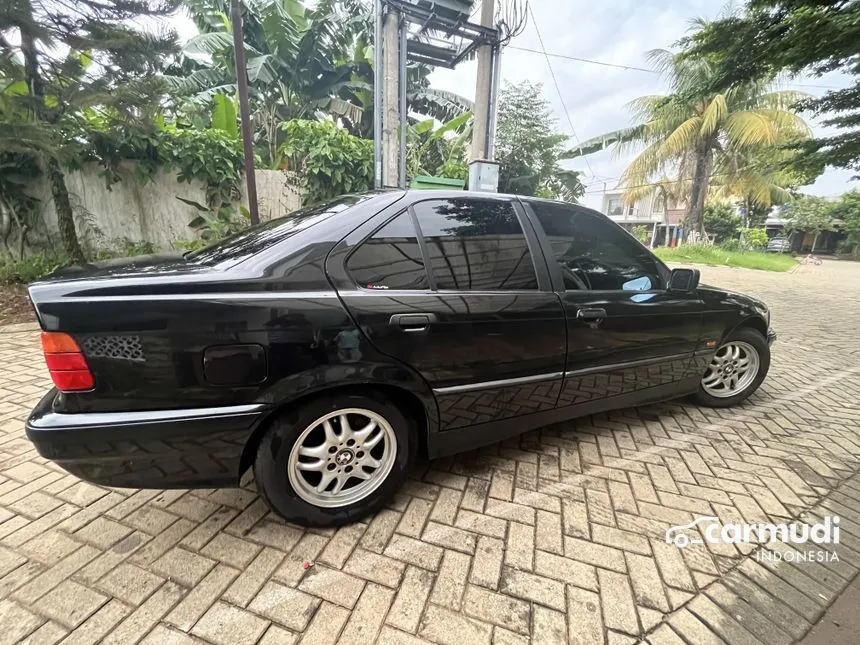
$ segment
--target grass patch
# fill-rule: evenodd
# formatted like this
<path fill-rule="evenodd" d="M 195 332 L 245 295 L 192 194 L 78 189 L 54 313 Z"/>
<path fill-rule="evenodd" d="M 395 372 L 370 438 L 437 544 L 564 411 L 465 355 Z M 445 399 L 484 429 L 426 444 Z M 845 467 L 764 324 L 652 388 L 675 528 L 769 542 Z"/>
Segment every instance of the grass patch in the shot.
<path fill-rule="evenodd" d="M 669 262 L 687 263 L 728 266 L 782 272 L 789 271 L 798 263 L 793 257 L 787 254 L 775 253 L 767 253 L 760 251 L 740 251 L 726 250 L 718 246 L 689 244 L 673 248 L 659 247 L 654 250 L 655 254 L 663 260 Z"/>

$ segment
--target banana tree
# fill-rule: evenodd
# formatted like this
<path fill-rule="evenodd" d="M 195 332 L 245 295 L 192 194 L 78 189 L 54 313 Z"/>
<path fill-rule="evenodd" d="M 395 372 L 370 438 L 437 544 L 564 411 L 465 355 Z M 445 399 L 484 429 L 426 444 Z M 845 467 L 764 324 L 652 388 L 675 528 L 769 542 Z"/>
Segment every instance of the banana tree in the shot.
<path fill-rule="evenodd" d="M 243 15 L 243 34 L 250 93 L 255 116 L 257 149 L 267 164 L 274 164 L 284 136 L 277 126 L 282 122 L 325 115 L 340 119 L 352 134 L 369 138 L 373 131 L 373 48 L 367 36 L 373 32 L 372 14 L 363 0 L 321 0 L 311 10 L 298 0 L 258 0 L 246 3 Z M 207 103 L 218 93 L 233 93 L 235 86 L 232 32 L 228 0 L 187 0 L 200 33 L 189 41 L 184 48 L 185 59 L 170 80 L 174 93 L 180 96 L 190 96 Z M 472 109 L 472 102 L 454 93 L 431 88 L 429 80 L 430 67 L 410 64 L 407 74 L 407 99 L 411 113 L 446 122 Z"/>
<path fill-rule="evenodd" d="M 364 8 L 360 2 L 320 2 L 311 10 L 298 0 L 257 0 L 243 4 L 243 34 L 250 94 L 257 130 L 254 135 L 257 149 L 267 164 L 273 163 L 280 145 L 278 124 L 292 119 L 313 118 L 321 113 L 356 122 L 362 118 L 362 107 L 340 97 L 341 90 L 351 87 L 356 66 L 348 55 L 359 34 L 355 26 L 362 23 Z M 182 53 L 192 61 L 190 73 L 172 76 L 168 79 L 174 92 L 207 102 L 220 93 L 233 93 L 235 89 L 234 53 L 228 0 L 187 0 L 200 32 L 185 45 Z"/>
<path fill-rule="evenodd" d="M 468 167 L 466 163 L 466 147 L 471 138 L 472 130 L 472 112 L 466 112 L 434 129 L 437 122 L 433 119 L 427 119 L 410 126 L 407 132 L 407 176 L 412 177 L 419 175 L 439 175 L 454 179 L 465 179 L 468 175 Z"/>

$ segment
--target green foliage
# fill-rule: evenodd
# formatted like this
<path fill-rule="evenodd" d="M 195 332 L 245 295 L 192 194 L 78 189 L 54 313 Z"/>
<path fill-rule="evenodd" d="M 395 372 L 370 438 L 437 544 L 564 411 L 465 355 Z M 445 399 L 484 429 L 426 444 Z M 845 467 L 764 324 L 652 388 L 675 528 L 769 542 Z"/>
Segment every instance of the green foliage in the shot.
<path fill-rule="evenodd" d="M 500 164 L 499 192 L 556 198 L 574 202 L 585 192 L 577 172 L 561 168 L 559 164 L 567 137 L 555 130 L 556 123 L 549 104 L 542 94 L 542 86 L 526 81 L 517 85 L 506 85 L 500 93 L 496 142 L 496 159 Z"/>
<path fill-rule="evenodd" d="M 139 28 L 142 23 L 169 15 L 177 8 L 180 0 L 119 0 L 112 2 L 81 0 L 71 3 L 36 0 L 14 0 L 0 8 L 0 85 L 5 96 L 1 99 L 0 150 L 31 155 L 48 178 L 57 214 L 59 233 L 65 251 L 73 262 L 83 262 L 85 258 L 76 233 L 74 216 L 62 166 L 68 158 L 67 146 L 76 143 L 66 136 L 61 122 L 74 118 L 89 105 L 112 110 L 130 124 L 150 120 L 159 107 L 164 84 L 160 75 L 167 56 L 176 52 L 175 34 Z M 30 148 L 20 143 L 22 139 L 29 142 Z"/>
<path fill-rule="evenodd" d="M 718 73 L 714 82 L 723 85 L 763 78 L 772 78 L 784 72 L 797 73 L 805 71 L 819 75 L 839 70 L 858 79 L 848 88 L 829 91 L 819 98 L 808 98 L 801 106 L 819 116 L 824 115 L 823 125 L 843 130 L 838 134 L 805 142 L 797 147 L 803 152 L 797 164 L 810 168 L 822 167 L 826 164 L 860 170 L 860 69 L 857 65 L 858 43 L 860 39 L 860 3 L 841 0 L 752 0 L 745 11 L 709 24 L 691 39 L 691 56 L 706 57 L 717 65 Z"/>
<path fill-rule="evenodd" d="M 728 266 L 782 272 L 791 270 L 798 262 L 789 254 L 767 253 L 761 251 L 729 250 L 724 247 L 709 245 L 683 244 L 675 248 L 659 247 L 654 250 L 655 254 L 663 260 L 669 262 Z"/>
<path fill-rule="evenodd" d="M 123 161 L 134 161 L 138 179 L 145 181 L 152 179 L 159 170 L 175 170 L 179 182 L 201 181 L 207 188 L 207 199 L 213 207 L 230 202 L 238 196 L 239 182 L 244 165 L 241 142 L 227 130 L 215 128 L 202 130 L 159 121 L 149 125 L 130 126 L 109 113 L 87 110 L 74 119 L 69 119 L 64 124 L 66 138 L 74 142 L 74 168 L 86 162 L 95 162 L 101 165 L 108 186 L 121 179 L 120 167 Z"/>
<path fill-rule="evenodd" d="M 109 245 L 97 249 L 92 259 L 96 261 L 105 260 L 115 258 L 129 258 L 142 255 L 148 255 L 156 253 L 157 249 L 153 243 L 148 241 L 134 241 L 127 237 L 114 239 Z"/>
<path fill-rule="evenodd" d="M 860 257 L 860 191 L 856 190 L 850 192 L 843 194 L 840 201 L 835 206 L 833 212 L 834 217 L 841 221 L 841 229 L 848 237 L 842 242 L 841 251 Z"/>
<path fill-rule="evenodd" d="M 213 100 L 214 106 L 211 119 L 211 125 L 212 129 L 222 132 L 227 135 L 230 139 L 237 139 L 239 135 L 236 104 L 233 100 L 223 93 L 219 93 L 214 96 Z"/>
<path fill-rule="evenodd" d="M 173 243 L 174 248 L 185 253 L 196 251 L 206 247 L 207 243 L 200 239 L 195 239 L 193 240 L 174 240 Z"/>
<path fill-rule="evenodd" d="M 371 189 L 373 185 L 373 142 L 354 136 L 330 120 L 293 120 L 282 124 L 281 128 L 287 137 L 279 152 L 282 162 L 290 170 L 300 174 L 302 185 L 305 191 L 304 202 L 309 205 L 325 201 L 347 193 L 359 192 Z"/>
<path fill-rule="evenodd" d="M 632 234 L 637 240 L 643 244 L 649 244 L 651 236 L 651 232 L 647 226 L 643 225 L 633 226 Z"/>
<path fill-rule="evenodd" d="M 224 204 L 218 207 L 207 207 L 195 201 L 177 197 L 181 201 L 197 209 L 198 215 L 189 222 L 189 227 L 195 230 L 205 244 L 211 243 L 238 232 L 247 227 L 250 220 L 250 214 L 247 208 L 240 206 L 238 214 L 232 204 Z"/>
<path fill-rule="evenodd" d="M 704 226 L 707 233 L 714 236 L 714 241 L 718 244 L 735 237 L 741 224 L 741 218 L 734 214 L 734 209 L 728 204 L 720 203 L 706 205 L 704 211 Z"/>
<path fill-rule="evenodd" d="M 370 64 L 366 35 L 372 32 L 372 15 L 360 0 L 328 0 L 311 4 L 296 0 L 258 0 L 242 3 L 242 23 L 256 151 L 265 165 L 275 168 L 278 149 L 285 139 L 278 126 L 281 122 L 293 119 L 311 119 L 321 112 L 355 125 L 361 122 L 365 112 L 353 94 L 368 84 Z M 208 102 L 212 96 L 220 92 L 235 94 L 236 80 L 229 0 L 184 0 L 200 32 L 185 45 L 184 52 L 187 56 L 167 78 L 175 94 L 193 102 Z"/>
<path fill-rule="evenodd" d="M 312 119 L 321 114 L 339 120 L 353 134 L 369 139 L 373 129 L 373 49 L 369 42 L 373 29 L 371 5 L 365 0 L 322 0 L 316 3 L 297 0 L 257 0 L 243 3 L 243 38 L 245 44 L 255 150 L 264 165 L 276 168 L 279 147 L 284 143 L 284 133 L 277 128 L 281 122 L 293 119 Z M 186 44 L 185 54 L 170 71 L 168 79 L 177 102 L 186 113 L 191 105 L 195 112 L 217 92 L 235 93 L 235 73 L 229 0 L 184 0 L 201 33 Z M 431 88 L 429 78 L 431 67 L 411 63 L 407 71 L 406 86 L 410 112 L 445 122 L 471 109 L 472 102 L 453 93 Z"/>
<path fill-rule="evenodd" d="M 743 245 L 739 239 L 733 239 L 727 239 L 722 242 L 718 246 L 725 251 L 735 252 L 744 250 Z"/>
<path fill-rule="evenodd" d="M 786 231 L 803 231 L 815 234 L 825 231 L 835 230 L 833 221 L 835 204 L 821 197 L 805 195 L 791 202 L 787 215 Z"/>
<path fill-rule="evenodd" d="M 4 263 L 0 262 L 0 282 L 28 284 L 48 275 L 68 263 L 68 257 L 53 251 L 44 251 L 39 253 L 26 256 L 20 260 L 10 260 Z"/>
<path fill-rule="evenodd" d="M 742 239 L 746 246 L 753 249 L 762 249 L 766 247 L 769 239 L 764 229 L 758 228 L 741 228 L 739 230 Z"/>
<path fill-rule="evenodd" d="M 468 176 L 468 165 L 466 159 L 466 148 L 471 138 L 471 112 L 466 112 L 434 129 L 435 119 L 428 119 L 409 126 L 407 133 L 407 176 L 411 178 L 420 175 L 425 175 L 466 180 Z"/>

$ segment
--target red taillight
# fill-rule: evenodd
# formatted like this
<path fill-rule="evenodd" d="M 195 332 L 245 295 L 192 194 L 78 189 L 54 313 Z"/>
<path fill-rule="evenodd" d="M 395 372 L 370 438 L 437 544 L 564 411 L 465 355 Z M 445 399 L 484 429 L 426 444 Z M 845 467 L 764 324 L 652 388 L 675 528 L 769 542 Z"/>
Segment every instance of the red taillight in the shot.
<path fill-rule="evenodd" d="M 50 371 L 88 370 L 88 366 L 83 355 L 79 353 L 59 353 L 55 354 L 45 354 L 46 363 Z"/>
<path fill-rule="evenodd" d="M 87 362 L 76 341 L 68 334 L 56 332 L 42 332 L 41 339 L 46 362 L 54 384 L 60 390 L 65 392 L 91 390 L 94 386 L 94 378 L 89 369 Z"/>
<path fill-rule="evenodd" d="M 51 371 L 52 380 L 57 388 L 62 392 L 83 391 L 92 389 L 94 385 L 94 380 L 92 374 L 87 370 L 72 370 L 70 371 Z"/>

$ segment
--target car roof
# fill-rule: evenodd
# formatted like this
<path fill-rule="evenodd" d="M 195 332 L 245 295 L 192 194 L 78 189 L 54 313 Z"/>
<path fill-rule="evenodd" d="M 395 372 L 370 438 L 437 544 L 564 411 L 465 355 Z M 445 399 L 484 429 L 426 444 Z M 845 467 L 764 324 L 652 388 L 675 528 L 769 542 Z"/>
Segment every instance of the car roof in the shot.
<path fill-rule="evenodd" d="M 556 204 L 562 205 L 606 217 L 600 211 L 575 203 L 538 197 L 506 193 L 447 189 L 410 189 L 402 190 L 409 201 L 414 202 L 430 199 L 453 199 L 466 197 L 490 199 L 496 198 L 518 200 L 528 203 L 533 202 Z"/>

